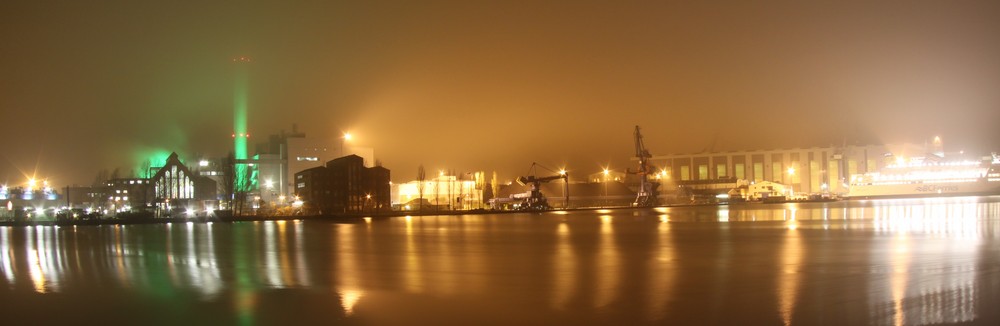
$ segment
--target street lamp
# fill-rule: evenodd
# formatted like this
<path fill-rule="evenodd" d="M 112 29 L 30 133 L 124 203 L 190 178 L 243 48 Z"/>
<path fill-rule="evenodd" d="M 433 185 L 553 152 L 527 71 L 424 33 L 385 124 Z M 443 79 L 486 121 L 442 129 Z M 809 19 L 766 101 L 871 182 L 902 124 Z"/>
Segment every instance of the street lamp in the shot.
<path fill-rule="evenodd" d="M 568 190 L 568 180 L 567 171 L 563 168 L 558 171 L 559 175 L 563 177 L 564 187 L 563 186 L 564 209 L 568 209 L 569 205 Z"/>

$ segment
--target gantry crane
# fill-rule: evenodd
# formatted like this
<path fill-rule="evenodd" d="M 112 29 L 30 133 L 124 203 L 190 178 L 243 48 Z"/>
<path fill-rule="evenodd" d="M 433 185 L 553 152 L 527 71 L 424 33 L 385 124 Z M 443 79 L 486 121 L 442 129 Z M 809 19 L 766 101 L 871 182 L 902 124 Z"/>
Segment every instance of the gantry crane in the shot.
<path fill-rule="evenodd" d="M 650 207 L 658 205 L 658 192 L 659 182 L 651 181 L 650 176 L 656 173 L 656 169 L 651 164 L 648 160 L 652 157 L 644 145 L 643 138 L 640 132 L 640 128 L 637 124 L 634 131 L 635 154 L 639 162 L 639 169 L 633 173 L 638 176 L 639 182 L 639 187 L 636 199 L 632 206 L 639 207 Z"/>
<path fill-rule="evenodd" d="M 522 202 L 517 208 L 521 210 L 544 210 L 551 209 L 545 197 L 540 190 L 540 184 L 555 180 L 564 179 L 564 194 L 566 206 L 568 206 L 569 199 L 568 182 L 568 173 L 564 170 L 560 170 L 557 175 L 542 177 L 535 177 L 535 168 L 538 166 L 548 169 L 537 163 L 533 163 L 528 176 L 521 176 L 516 179 L 517 183 L 521 185 L 530 185 L 530 190 L 522 196 Z"/>

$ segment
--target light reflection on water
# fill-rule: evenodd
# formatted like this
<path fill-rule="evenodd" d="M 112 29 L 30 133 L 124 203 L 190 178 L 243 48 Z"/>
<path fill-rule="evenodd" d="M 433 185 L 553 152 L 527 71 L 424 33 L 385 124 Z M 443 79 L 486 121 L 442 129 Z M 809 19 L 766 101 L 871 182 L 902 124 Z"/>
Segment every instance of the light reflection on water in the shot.
<path fill-rule="evenodd" d="M 560 222 L 557 229 L 557 246 L 552 261 L 553 264 L 552 273 L 549 277 L 555 282 L 554 286 L 552 304 L 555 309 L 563 310 L 567 309 L 573 294 L 574 285 L 577 281 L 576 272 L 578 267 L 578 262 L 574 253 L 568 224 L 564 222 Z"/>
<path fill-rule="evenodd" d="M 615 238 L 612 221 L 613 217 L 609 215 L 600 215 L 600 236 L 597 244 L 598 250 L 594 265 L 591 270 L 600 271 L 596 281 L 596 295 L 593 307 L 598 308 L 604 307 L 610 304 L 617 294 L 621 274 L 622 262 L 620 262 L 621 256 Z"/>
<path fill-rule="evenodd" d="M 790 227 L 785 236 L 783 241 L 780 261 L 781 263 L 775 276 L 779 287 L 778 291 L 779 301 L 779 311 L 784 325 L 791 325 L 796 300 L 798 296 L 801 263 L 804 257 L 803 248 L 798 230 L 794 227 Z"/>
<path fill-rule="evenodd" d="M 822 320 L 836 324 L 874 323 L 900 325 L 968 322 L 997 317 L 981 311 L 998 297 L 997 289 L 982 286 L 998 283 L 1000 199 L 991 197 L 665 208 L 465 216 L 411 216 L 346 224 L 301 221 L 77 227 L 0 227 L 0 299 L 25 295 L 59 293 L 83 297 L 100 290 L 141 301 L 151 298 L 181 302 L 229 302 L 231 309 L 201 313 L 228 314 L 238 324 L 254 324 L 271 308 L 277 313 L 294 307 L 273 303 L 276 291 L 301 290 L 296 296 L 316 295 L 343 318 L 359 318 L 373 323 L 436 322 L 448 311 L 468 319 L 504 316 L 518 320 L 576 321 L 581 323 L 628 322 L 732 323 L 741 321 L 787 325 Z M 394 318 L 383 311 L 399 312 Z"/>

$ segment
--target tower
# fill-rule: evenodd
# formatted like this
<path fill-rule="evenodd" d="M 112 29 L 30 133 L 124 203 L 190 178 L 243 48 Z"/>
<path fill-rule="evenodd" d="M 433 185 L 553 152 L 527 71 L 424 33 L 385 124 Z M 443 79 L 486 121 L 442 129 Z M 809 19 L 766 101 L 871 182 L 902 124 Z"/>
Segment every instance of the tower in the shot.
<path fill-rule="evenodd" d="M 234 191 L 249 191 L 252 179 L 249 175 L 248 166 L 246 162 L 248 158 L 247 143 L 249 136 L 247 125 L 248 109 L 248 67 L 252 60 L 246 56 L 240 56 L 233 59 L 235 66 L 235 72 L 234 95 L 233 103 L 234 107 L 234 118 L 233 131 L 234 147 L 233 151 L 235 160 L 234 175 Z"/>

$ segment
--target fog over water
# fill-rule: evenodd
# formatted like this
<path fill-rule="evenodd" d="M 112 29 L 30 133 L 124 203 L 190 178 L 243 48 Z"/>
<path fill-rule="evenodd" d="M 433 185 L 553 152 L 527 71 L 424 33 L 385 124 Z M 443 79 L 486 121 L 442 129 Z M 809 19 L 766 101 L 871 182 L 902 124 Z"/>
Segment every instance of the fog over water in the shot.
<path fill-rule="evenodd" d="M 768 204 L 481 215 L 396 217 L 341 224 L 318 221 L 280 221 L 228 223 L 178 223 L 164 225 L 48 227 L 0 227 L 0 313 L 14 324 L 100 322 L 120 323 L 275 324 L 327 322 L 347 324 L 718 324 L 886 324 L 890 325 L 957 324 L 993 325 L 1000 319 L 1000 197 L 959 197 L 936 199 L 856 201 L 802 204 Z"/>
<path fill-rule="evenodd" d="M 412 180 L 421 163 L 429 170 L 498 171 L 505 180 L 524 174 L 532 162 L 569 169 L 572 177 L 598 172 L 604 165 L 622 171 L 633 154 L 631 131 L 636 124 L 644 126 L 647 146 L 653 154 L 824 146 L 847 143 L 923 143 L 937 134 L 954 150 L 997 150 L 1000 146 L 1000 91 L 1000 1 L 967 1 L 703 2 L 507 1 L 488 3 L 461 1 L 388 1 L 176 2 L 8 0 L 0 4 L 0 183 L 20 184 L 33 175 L 59 185 L 91 183 L 99 170 L 120 167 L 124 174 L 155 151 L 176 151 L 186 159 L 198 153 L 221 157 L 232 149 L 234 57 L 249 56 L 249 128 L 253 144 L 296 123 L 308 135 L 336 142 L 343 131 L 353 132 L 358 146 L 372 147 L 397 182 Z"/>

